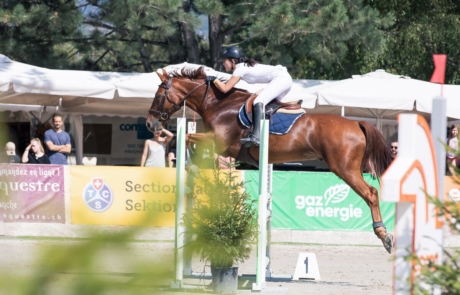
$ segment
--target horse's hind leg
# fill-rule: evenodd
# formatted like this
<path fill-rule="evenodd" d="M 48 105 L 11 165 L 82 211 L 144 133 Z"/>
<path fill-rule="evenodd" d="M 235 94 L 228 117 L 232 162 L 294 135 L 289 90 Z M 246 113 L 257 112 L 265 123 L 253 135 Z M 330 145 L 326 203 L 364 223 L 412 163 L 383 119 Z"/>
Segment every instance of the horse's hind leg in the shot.
<path fill-rule="evenodd" d="M 394 239 L 392 234 L 386 232 L 386 228 L 384 226 L 380 211 L 378 193 L 377 189 L 368 184 L 363 178 L 360 169 L 353 169 L 347 170 L 351 167 L 345 167 L 346 165 L 340 167 L 340 169 L 335 169 L 332 167 L 330 167 L 332 171 L 345 181 L 357 194 L 361 196 L 370 208 L 373 221 L 373 225 L 375 234 L 381 239 L 384 246 L 387 251 L 391 254 L 393 249 Z"/>

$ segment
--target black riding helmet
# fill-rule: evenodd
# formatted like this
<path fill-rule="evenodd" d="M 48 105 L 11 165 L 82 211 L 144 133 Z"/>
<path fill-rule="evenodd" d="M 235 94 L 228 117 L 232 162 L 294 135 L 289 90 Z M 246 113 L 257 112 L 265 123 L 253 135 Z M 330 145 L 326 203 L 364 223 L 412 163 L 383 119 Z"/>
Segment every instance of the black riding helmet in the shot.
<path fill-rule="evenodd" d="M 223 59 L 228 58 L 233 58 L 237 59 L 237 62 L 235 63 L 239 63 L 243 62 L 243 54 L 241 50 L 238 47 L 234 46 L 230 46 L 224 50 L 222 57 Z"/>

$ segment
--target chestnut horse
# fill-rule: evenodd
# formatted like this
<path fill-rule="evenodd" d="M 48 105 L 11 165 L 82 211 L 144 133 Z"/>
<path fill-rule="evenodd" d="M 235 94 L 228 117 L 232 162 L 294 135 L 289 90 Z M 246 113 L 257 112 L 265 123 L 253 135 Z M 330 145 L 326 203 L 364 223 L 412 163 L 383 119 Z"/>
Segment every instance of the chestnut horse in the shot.
<path fill-rule="evenodd" d="M 294 124 L 289 132 L 284 135 L 269 135 L 268 163 L 279 163 L 317 159 L 323 159 L 328 165 L 330 170 L 338 176 L 363 198 L 370 208 L 372 216 L 374 232 L 381 240 L 386 250 L 391 253 L 393 249 L 393 234 L 387 233 L 380 214 L 378 191 L 364 180 L 362 175 L 363 169 L 371 173 L 376 177 L 380 177 L 391 162 L 389 149 L 381 133 L 372 125 L 363 121 L 352 121 L 342 117 L 330 114 L 303 114 Z M 179 110 L 185 104 L 200 115 L 207 133 L 188 135 L 188 140 L 195 142 L 202 142 L 206 141 L 215 143 L 215 152 L 226 157 L 238 158 L 241 148 L 240 139 L 244 137 L 248 131 L 238 120 L 238 113 L 240 108 L 252 94 L 246 91 L 234 88 L 227 93 L 222 93 L 213 85 L 206 84 L 204 80 L 207 76 L 202 66 L 196 70 L 186 69 L 168 74 L 163 69 L 163 75 L 157 72 L 162 82 L 156 94 L 147 118 L 147 128 L 153 132 L 159 130 L 164 121 L 168 120 L 170 115 Z M 251 146 L 248 151 L 254 159 L 258 161 L 259 147 Z"/>

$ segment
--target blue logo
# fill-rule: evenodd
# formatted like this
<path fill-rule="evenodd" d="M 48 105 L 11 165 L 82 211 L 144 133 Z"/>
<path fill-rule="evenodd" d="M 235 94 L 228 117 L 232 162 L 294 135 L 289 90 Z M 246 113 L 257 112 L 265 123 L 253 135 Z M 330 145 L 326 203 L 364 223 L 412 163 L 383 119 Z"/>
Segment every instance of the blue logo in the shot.
<path fill-rule="evenodd" d="M 103 212 L 110 208 L 113 202 L 114 195 L 110 187 L 104 182 L 103 178 L 92 178 L 92 181 L 86 185 L 83 191 L 82 197 L 85 204 L 89 209 L 95 212 Z"/>
<path fill-rule="evenodd" d="M 141 140 L 148 139 L 152 139 L 153 137 L 153 133 L 148 130 L 146 126 L 146 118 L 138 118 L 137 123 L 138 124 L 126 124 L 124 123 L 119 126 L 120 131 L 133 131 L 137 133 L 137 139 Z"/>

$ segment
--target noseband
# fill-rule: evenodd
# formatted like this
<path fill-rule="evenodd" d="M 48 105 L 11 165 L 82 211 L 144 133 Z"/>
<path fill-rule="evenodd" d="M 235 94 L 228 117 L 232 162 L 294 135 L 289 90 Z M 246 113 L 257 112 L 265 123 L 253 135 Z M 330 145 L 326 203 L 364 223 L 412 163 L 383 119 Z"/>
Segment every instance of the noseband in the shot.
<path fill-rule="evenodd" d="M 161 99 L 160 106 L 160 110 L 156 110 L 150 109 L 148 114 L 153 114 L 158 113 L 160 116 L 158 120 L 161 121 L 166 121 L 170 118 L 170 114 L 180 109 L 181 105 L 196 89 L 205 84 L 207 84 L 205 95 L 206 103 L 205 109 L 206 111 L 210 84 L 210 82 L 204 82 L 197 86 L 192 90 L 182 99 L 177 103 L 171 98 L 169 91 L 172 87 L 172 77 L 169 77 L 169 80 L 166 86 L 162 84 L 158 86 L 165 89 L 165 93 L 159 97 Z M 170 102 L 175 105 L 167 112 L 165 109 L 165 105 L 166 99 Z"/>

